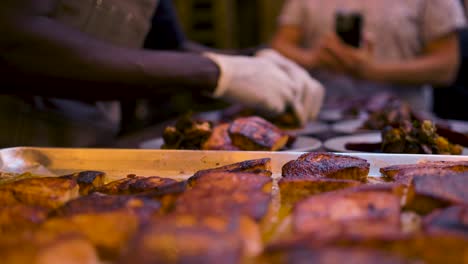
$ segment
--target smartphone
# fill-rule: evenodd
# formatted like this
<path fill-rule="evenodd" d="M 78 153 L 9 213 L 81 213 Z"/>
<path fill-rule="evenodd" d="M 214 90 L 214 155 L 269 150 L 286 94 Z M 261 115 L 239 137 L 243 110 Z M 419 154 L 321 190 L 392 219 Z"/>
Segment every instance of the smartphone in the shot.
<path fill-rule="evenodd" d="M 338 11 L 335 15 L 335 27 L 336 33 L 341 39 L 345 43 L 356 48 L 360 47 L 362 37 L 363 17 L 361 13 L 357 12 L 352 12 Z"/>

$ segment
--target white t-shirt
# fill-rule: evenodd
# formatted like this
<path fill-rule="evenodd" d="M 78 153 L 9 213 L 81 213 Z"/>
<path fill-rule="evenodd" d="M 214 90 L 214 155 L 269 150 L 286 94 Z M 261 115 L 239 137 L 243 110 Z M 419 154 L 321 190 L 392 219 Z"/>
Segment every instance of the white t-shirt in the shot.
<path fill-rule="evenodd" d="M 335 21 L 335 11 L 340 10 L 357 11 L 361 12 L 364 18 L 364 31 L 372 34 L 375 40 L 375 60 L 383 62 L 392 62 L 409 60 L 418 56 L 422 53 L 424 46 L 428 43 L 465 25 L 463 10 L 458 0 L 325 0 L 287 0 L 279 20 L 280 25 L 294 25 L 299 26 L 303 34 L 302 47 L 313 47 L 323 35 L 334 31 Z M 364 81 L 356 80 L 322 71 L 312 72 L 318 80 L 323 82 L 327 89 L 328 97 L 345 96 L 354 96 L 358 94 L 367 94 L 385 90 L 392 91 L 409 101 L 416 109 L 429 110 L 428 98 L 424 94 L 424 89 L 420 87 L 409 87 L 375 84 Z"/>

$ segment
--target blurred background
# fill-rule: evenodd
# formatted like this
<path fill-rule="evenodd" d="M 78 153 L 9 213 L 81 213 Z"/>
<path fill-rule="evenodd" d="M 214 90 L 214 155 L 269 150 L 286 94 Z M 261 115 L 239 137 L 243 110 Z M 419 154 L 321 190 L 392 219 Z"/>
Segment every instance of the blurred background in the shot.
<path fill-rule="evenodd" d="M 240 48 L 246 48 L 265 43 L 270 39 L 275 29 L 276 23 L 276 19 L 282 7 L 284 0 L 173 0 L 177 10 L 178 16 L 183 28 L 189 39 L 211 47 L 227 49 Z"/>

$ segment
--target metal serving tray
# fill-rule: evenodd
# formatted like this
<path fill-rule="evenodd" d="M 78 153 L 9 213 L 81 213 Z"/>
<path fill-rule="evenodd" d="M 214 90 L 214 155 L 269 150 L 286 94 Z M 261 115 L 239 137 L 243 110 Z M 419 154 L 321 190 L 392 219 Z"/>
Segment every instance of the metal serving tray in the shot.
<path fill-rule="evenodd" d="M 140 176 L 158 176 L 179 179 L 184 179 L 190 176 L 196 171 L 251 159 L 264 158 L 268 157 L 272 159 L 272 170 L 275 176 L 280 176 L 281 168 L 286 162 L 295 159 L 303 153 L 295 152 L 240 152 L 218 151 L 192 151 L 158 150 L 108 149 L 87 149 L 19 147 L 0 150 L 0 172 L 19 173 L 30 172 L 42 175 L 59 175 L 86 170 L 97 170 L 106 172 L 109 180 L 121 178 L 129 174 L 136 174 Z M 423 161 L 434 161 L 438 160 L 453 161 L 468 160 L 468 156 L 422 155 L 389 154 L 346 153 L 345 155 L 360 157 L 366 159 L 371 165 L 369 176 L 380 177 L 379 168 L 391 165 L 417 163 Z"/>

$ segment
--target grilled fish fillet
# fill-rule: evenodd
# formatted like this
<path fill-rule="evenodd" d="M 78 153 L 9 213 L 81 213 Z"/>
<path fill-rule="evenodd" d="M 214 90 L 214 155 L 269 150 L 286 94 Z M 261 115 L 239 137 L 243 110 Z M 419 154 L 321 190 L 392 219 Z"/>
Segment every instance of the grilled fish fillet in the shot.
<path fill-rule="evenodd" d="M 228 131 L 230 124 L 222 124 L 213 128 L 213 131 L 208 140 L 203 143 L 202 146 L 202 150 L 240 150 L 240 148 L 234 145 L 233 144 L 231 139 L 228 133 Z"/>
<path fill-rule="evenodd" d="M 309 153 L 301 155 L 297 160 L 290 161 L 282 167 L 282 176 L 285 178 L 298 178 L 302 179 L 313 178 L 321 178 L 321 177 L 337 179 L 343 179 L 365 181 L 369 171 L 370 164 L 365 160 L 360 158 L 330 153 Z"/>
<path fill-rule="evenodd" d="M 169 185 L 176 183 L 176 181 L 172 179 L 167 178 L 163 178 L 155 176 L 149 177 L 145 177 L 132 175 L 128 175 L 127 178 L 122 179 L 114 181 L 95 189 L 96 192 L 115 195 L 130 194 L 134 194 L 148 191 L 160 188 L 163 188 Z"/>
<path fill-rule="evenodd" d="M 31 178 L 0 185 L 0 203 L 4 205 L 13 205 L 20 203 L 26 205 L 44 207 L 42 208 L 54 209 L 79 196 L 79 187 L 75 180 L 71 179 L 54 177 L 47 177 L 43 178 Z"/>
<path fill-rule="evenodd" d="M 444 234 L 454 234 L 463 235 L 468 237 L 468 205 L 456 205 L 458 206 L 453 206 L 440 210 L 434 212 L 426 217 L 423 222 L 423 225 L 426 232 Z"/>
<path fill-rule="evenodd" d="M 80 195 L 86 195 L 95 189 L 103 185 L 104 185 L 105 178 L 105 174 L 104 172 L 96 171 L 85 171 L 76 173 L 68 175 L 62 176 L 60 177 L 62 178 L 72 179 L 74 180 L 78 183 L 80 192 Z"/>

